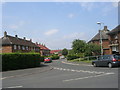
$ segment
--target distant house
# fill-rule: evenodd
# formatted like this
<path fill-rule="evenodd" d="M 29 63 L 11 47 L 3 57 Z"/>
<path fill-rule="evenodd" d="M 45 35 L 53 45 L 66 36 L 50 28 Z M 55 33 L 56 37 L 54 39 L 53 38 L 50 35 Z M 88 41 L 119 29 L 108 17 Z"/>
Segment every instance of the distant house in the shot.
<path fill-rule="evenodd" d="M 26 40 L 25 36 L 23 39 L 19 38 L 16 34 L 15 37 L 9 35 L 8 36 L 6 31 L 5 30 L 4 35 L 1 39 L 0 37 L 0 41 L 2 44 L 2 48 L 1 46 L 0 52 L 5 53 L 7 53 L 20 52 L 18 51 L 23 52 L 29 52 L 33 51 L 36 52 L 40 52 L 40 48 L 34 43 L 33 43 L 31 39 L 30 40 Z"/>
<path fill-rule="evenodd" d="M 120 25 L 117 26 L 117 27 L 112 30 L 108 33 L 109 37 L 109 42 L 110 40 L 109 44 L 110 50 L 110 54 L 115 54 L 116 53 L 120 54 Z"/>
<path fill-rule="evenodd" d="M 110 54 L 110 50 L 109 43 L 108 35 L 106 34 L 110 31 L 107 29 L 107 26 L 104 26 L 104 28 L 101 32 L 102 42 L 103 54 L 108 55 L 106 54 Z M 93 43 L 99 45 L 100 45 L 100 30 L 89 42 L 89 43 Z"/>
<path fill-rule="evenodd" d="M 50 54 L 55 54 L 62 55 L 62 50 L 52 50 L 51 49 Z"/>
<path fill-rule="evenodd" d="M 44 45 L 36 43 L 37 46 L 40 47 L 40 54 L 43 56 L 49 56 L 50 54 L 50 49 L 48 48 Z"/>

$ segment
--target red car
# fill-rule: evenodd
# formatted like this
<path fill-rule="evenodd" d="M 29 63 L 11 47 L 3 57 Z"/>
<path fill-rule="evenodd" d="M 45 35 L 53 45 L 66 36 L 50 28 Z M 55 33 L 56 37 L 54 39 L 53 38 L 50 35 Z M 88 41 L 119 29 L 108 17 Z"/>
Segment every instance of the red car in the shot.
<path fill-rule="evenodd" d="M 45 58 L 44 61 L 46 63 L 51 63 L 52 61 L 52 59 L 50 58 Z"/>

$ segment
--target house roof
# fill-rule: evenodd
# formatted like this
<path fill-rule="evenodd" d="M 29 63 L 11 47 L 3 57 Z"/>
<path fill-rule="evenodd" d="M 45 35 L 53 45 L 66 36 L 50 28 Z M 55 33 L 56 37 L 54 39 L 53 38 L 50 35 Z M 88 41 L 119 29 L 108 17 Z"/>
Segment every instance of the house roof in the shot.
<path fill-rule="evenodd" d="M 51 50 L 50 53 L 53 54 L 53 53 L 63 51 L 61 50 Z"/>
<path fill-rule="evenodd" d="M 43 45 L 39 44 L 36 45 L 39 47 L 41 48 L 39 49 L 46 50 L 50 50 L 50 49 Z"/>
<path fill-rule="evenodd" d="M 2 40 L 2 45 L 15 45 L 13 44 L 17 45 L 21 45 L 33 47 L 38 47 L 36 44 L 28 40 L 22 39 L 20 38 L 7 35 L 3 37 L 0 39 L 1 42 Z"/>
<path fill-rule="evenodd" d="M 108 35 L 115 34 L 119 32 L 120 32 L 120 25 L 119 25 L 116 27 L 108 33 Z"/>
<path fill-rule="evenodd" d="M 105 29 L 101 30 L 101 35 L 103 40 L 107 40 L 108 39 L 108 35 L 106 34 L 110 31 L 109 30 L 104 28 Z M 100 40 L 100 31 L 89 41 L 90 42 L 91 41 Z"/>

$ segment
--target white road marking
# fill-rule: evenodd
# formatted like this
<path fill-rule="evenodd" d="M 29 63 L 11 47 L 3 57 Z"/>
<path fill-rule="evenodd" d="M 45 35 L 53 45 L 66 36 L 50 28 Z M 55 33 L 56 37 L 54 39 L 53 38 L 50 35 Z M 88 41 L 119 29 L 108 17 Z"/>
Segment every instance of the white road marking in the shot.
<path fill-rule="evenodd" d="M 66 71 L 77 72 L 89 73 L 96 74 L 102 74 L 106 72 L 101 72 L 91 71 L 79 70 L 70 69 L 60 68 L 54 67 L 54 69 Z"/>
<path fill-rule="evenodd" d="M 20 88 L 24 86 L 13 86 L 11 87 L 5 87 L 8 88 Z"/>
<path fill-rule="evenodd" d="M 104 74 L 92 76 L 85 77 L 72 79 L 64 80 L 62 81 L 65 82 L 73 81 L 77 80 L 86 79 L 90 78 L 103 76 L 108 75 L 115 74 L 113 73 L 104 73 Z"/>

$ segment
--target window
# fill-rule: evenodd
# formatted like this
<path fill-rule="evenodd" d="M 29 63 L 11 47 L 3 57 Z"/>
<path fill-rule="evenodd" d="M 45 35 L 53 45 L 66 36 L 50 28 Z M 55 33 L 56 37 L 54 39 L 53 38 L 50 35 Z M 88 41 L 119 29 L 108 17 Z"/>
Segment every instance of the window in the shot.
<path fill-rule="evenodd" d="M 26 50 L 28 50 L 28 46 L 26 46 Z"/>
<path fill-rule="evenodd" d="M 21 48 L 19 44 L 18 48 L 20 51 Z"/>
<path fill-rule="evenodd" d="M 15 44 L 14 47 L 15 51 L 17 48 L 17 46 Z"/>
<path fill-rule="evenodd" d="M 22 46 L 22 50 L 25 50 L 25 48 L 26 47 Z"/>

